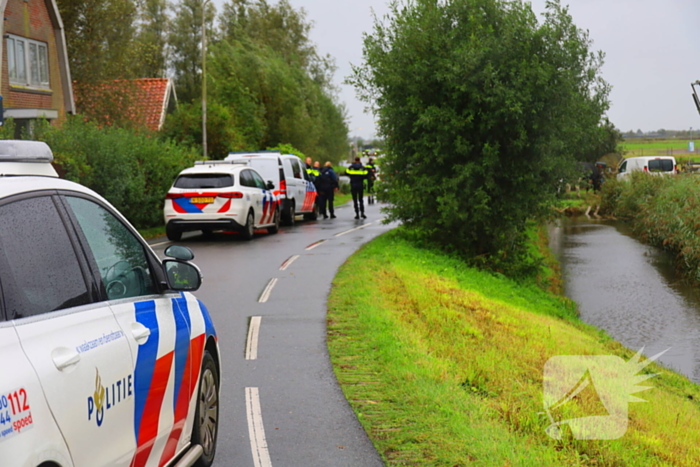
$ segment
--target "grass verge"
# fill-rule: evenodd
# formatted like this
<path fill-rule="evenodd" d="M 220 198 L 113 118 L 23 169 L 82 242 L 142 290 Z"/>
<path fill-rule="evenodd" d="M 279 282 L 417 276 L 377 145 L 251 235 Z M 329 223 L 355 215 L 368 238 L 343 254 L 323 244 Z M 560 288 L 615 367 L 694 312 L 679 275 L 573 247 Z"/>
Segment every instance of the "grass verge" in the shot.
<path fill-rule="evenodd" d="M 146 229 L 137 229 L 143 238 L 147 240 L 165 235 L 165 226 L 157 226 L 159 227 L 154 227 Z"/>
<path fill-rule="evenodd" d="M 367 244 L 347 261 L 336 276 L 329 300 L 328 343 L 335 371 L 346 397 L 387 465 L 484 466 L 651 466 L 664 465 L 695 466 L 700 455 L 700 424 L 699 387 L 678 374 L 652 364 L 648 369 L 661 375 L 649 381 L 654 388 L 639 395 L 650 402 L 629 404 L 629 429 L 619 440 L 575 440 L 569 435 L 560 440 L 549 439 L 544 430 L 550 423 L 543 409 L 543 367 L 549 358 L 558 355 L 617 355 L 628 361 L 634 353 L 609 338 L 606 334 L 579 321 L 573 303 L 531 285 L 524 285 L 476 270 L 441 253 L 415 247 L 395 230 Z M 591 414 L 597 399 L 580 394 L 557 415 L 563 419 Z"/>

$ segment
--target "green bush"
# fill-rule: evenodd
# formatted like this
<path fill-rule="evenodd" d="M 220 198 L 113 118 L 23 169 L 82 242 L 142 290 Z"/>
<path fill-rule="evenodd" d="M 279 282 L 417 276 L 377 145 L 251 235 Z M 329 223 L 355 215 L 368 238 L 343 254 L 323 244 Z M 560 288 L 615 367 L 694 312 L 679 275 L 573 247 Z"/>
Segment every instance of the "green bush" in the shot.
<path fill-rule="evenodd" d="M 178 172 L 191 164 L 199 157 L 191 149 L 168 140 L 162 140 L 151 134 L 138 133 L 130 130 L 111 127 L 101 128 L 78 117 L 70 119 L 60 128 L 39 125 L 35 138 L 46 142 L 52 149 L 59 172 L 63 177 L 89 187 L 103 196 L 128 218 L 135 227 L 141 229 L 162 225 L 163 199 Z"/>
<path fill-rule="evenodd" d="M 650 199 L 661 190 L 663 186 L 672 179 L 666 177 L 650 176 L 642 172 L 631 172 L 627 179 L 619 180 L 614 178 L 607 181 L 603 186 L 601 193 L 601 204 L 604 212 L 622 218 L 635 218 L 649 206 Z"/>
<path fill-rule="evenodd" d="M 354 84 L 361 98 L 374 107 L 380 136 L 386 137 L 386 153 L 381 159 L 382 183 L 377 188 L 379 198 L 388 202 L 388 219 L 400 221 L 427 244 L 436 245 L 475 264 L 515 277 L 530 274 L 526 231 L 529 220 L 548 214 L 561 180 L 580 170 L 575 162 L 600 156 L 591 145 L 605 132 L 601 122 L 608 105 L 608 85 L 598 76 L 603 57 L 593 51 L 586 32 L 575 26 L 569 12 L 556 1 L 548 2 L 541 24 L 528 2 L 504 2 L 492 0 L 450 0 L 442 1 L 394 2 L 387 17 L 375 21 L 373 32 L 364 37 L 364 62 L 347 81 Z"/>

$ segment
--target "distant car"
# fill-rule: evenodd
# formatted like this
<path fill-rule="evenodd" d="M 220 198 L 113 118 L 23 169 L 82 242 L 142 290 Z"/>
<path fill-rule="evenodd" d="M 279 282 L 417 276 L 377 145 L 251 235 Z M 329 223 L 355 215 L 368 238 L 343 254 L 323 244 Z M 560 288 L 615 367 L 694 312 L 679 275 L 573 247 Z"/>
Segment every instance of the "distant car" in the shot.
<path fill-rule="evenodd" d="M 0 464 L 4 467 L 43 467 L 172 465 L 180 460 L 202 467 L 213 465 L 218 430 L 220 357 L 215 329 L 205 306 L 190 293 L 200 287 L 201 275 L 188 248 L 173 245 L 166 250 L 162 263 L 134 228 L 108 201 L 84 186 L 58 178 L 51 164 L 53 154 L 45 143 L 29 141 L 0 141 L 0 362 Z"/>
<path fill-rule="evenodd" d="M 164 214 L 167 238 L 173 241 L 180 240 L 183 232 L 201 230 L 205 235 L 217 230 L 227 230 L 240 232 L 246 240 L 253 239 L 255 229 L 265 228 L 271 234 L 277 234 L 280 224 L 279 197 L 274 193 L 274 185 L 271 180 L 265 181 L 258 171 L 246 165 L 227 161 L 201 161 L 180 173 L 166 196 L 164 207 Z"/>
<path fill-rule="evenodd" d="M 259 152 L 229 153 L 225 160 L 234 163 L 243 163 L 258 170 L 265 179 L 273 182 L 275 195 L 279 196 L 281 207 L 281 221 L 288 226 L 294 224 L 297 215 L 303 215 L 306 220 L 316 220 L 318 216 L 318 207 L 315 201 L 317 195 L 315 187 L 305 169 L 305 165 L 300 158 L 294 155 L 284 155 L 276 151 L 261 151 Z"/>
<path fill-rule="evenodd" d="M 640 171 L 656 175 L 674 175 L 678 173 L 676 159 L 672 156 L 659 156 L 655 157 L 649 156 L 641 157 L 630 157 L 621 162 L 618 168 L 617 178 L 622 179 L 628 176 L 631 172 Z"/>

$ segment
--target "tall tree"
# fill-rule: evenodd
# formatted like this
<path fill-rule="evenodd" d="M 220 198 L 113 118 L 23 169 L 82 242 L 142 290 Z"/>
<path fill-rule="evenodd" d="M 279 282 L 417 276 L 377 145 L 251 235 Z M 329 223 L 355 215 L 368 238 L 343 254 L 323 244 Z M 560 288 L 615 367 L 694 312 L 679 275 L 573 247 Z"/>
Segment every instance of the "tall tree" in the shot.
<path fill-rule="evenodd" d="M 143 0 L 136 40 L 136 46 L 140 58 L 137 73 L 138 77 L 147 78 L 158 78 L 166 76 L 167 66 L 167 57 L 166 50 L 168 39 L 168 33 L 170 20 L 168 14 L 168 2 L 164 0 Z"/>
<path fill-rule="evenodd" d="M 204 17 L 208 40 L 213 40 L 213 25 L 216 13 L 214 5 L 210 2 L 205 3 L 204 0 L 181 0 L 175 6 L 175 15 L 173 19 L 171 28 L 168 34 L 171 56 L 171 66 L 174 72 L 179 99 L 185 102 L 192 102 L 201 96 L 202 70 L 202 7 L 206 4 Z"/>
<path fill-rule="evenodd" d="M 230 40 L 250 40 L 258 44 L 267 46 L 279 54 L 289 65 L 301 67 L 323 88 L 331 92 L 336 91 L 332 84 L 332 76 L 337 69 L 331 56 L 321 56 L 309 38 L 309 33 L 313 25 L 307 18 L 303 8 L 297 10 L 286 0 L 281 0 L 275 4 L 271 4 L 266 0 L 229 0 L 223 7 L 220 24 L 223 38 Z"/>
<path fill-rule="evenodd" d="M 390 218 L 400 220 L 423 238 L 464 256 L 503 269 L 523 261 L 512 261 L 525 253 L 524 234 L 527 220 L 545 211 L 564 172 L 576 164 L 577 149 L 575 143 L 596 135 L 608 102 L 609 86 L 600 77 L 603 54 L 592 53 L 587 33 L 576 27 L 567 10 L 556 1 L 549 1 L 541 25 L 528 2 L 495 0 L 408 0 L 392 3 L 391 14 L 384 22 L 376 21 L 373 32 L 364 38 L 364 65 L 355 68 L 351 80 L 361 97 L 375 106 L 380 134 L 386 138 L 388 152 L 382 163 L 382 172 L 387 174 L 384 194 L 390 202 Z"/>
<path fill-rule="evenodd" d="M 81 83 L 91 83 L 111 79 L 132 77 L 134 70 L 134 49 L 133 44 L 135 32 L 134 24 L 137 17 L 137 10 L 134 0 L 73 0 L 59 3 L 59 9 L 64 23 L 72 78 Z"/>

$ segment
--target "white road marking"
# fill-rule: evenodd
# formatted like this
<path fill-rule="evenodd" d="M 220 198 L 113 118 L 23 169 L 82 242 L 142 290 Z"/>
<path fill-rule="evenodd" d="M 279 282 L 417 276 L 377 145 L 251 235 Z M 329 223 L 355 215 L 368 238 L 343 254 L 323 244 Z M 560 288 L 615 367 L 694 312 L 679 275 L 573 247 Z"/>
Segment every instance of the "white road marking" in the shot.
<path fill-rule="evenodd" d="M 260 296 L 258 302 L 261 303 L 265 303 L 269 298 L 272 291 L 272 290 L 277 282 L 278 278 L 272 278 L 268 283 L 267 285 Z"/>
<path fill-rule="evenodd" d="M 279 269 L 282 271 L 286 270 L 295 260 L 299 258 L 299 255 L 293 255 L 284 262 L 283 263 Z"/>
<path fill-rule="evenodd" d="M 246 408 L 251 449 L 255 467 L 272 467 L 271 461 L 265 435 L 261 411 L 259 396 L 259 392 L 257 387 L 246 387 Z"/>
<path fill-rule="evenodd" d="M 349 230 L 335 234 L 335 237 L 337 237 L 353 232 L 366 227 L 372 224 L 372 222 L 368 222 L 370 223 L 367 223 Z"/>
<path fill-rule="evenodd" d="M 309 251 L 317 247 L 326 241 L 325 238 L 324 240 L 320 240 L 308 246 L 307 246 L 305 250 Z"/>
<path fill-rule="evenodd" d="M 257 360 L 258 339 L 261 322 L 261 316 L 253 316 L 250 321 L 248 333 L 247 337 L 245 359 L 248 360 Z"/>

